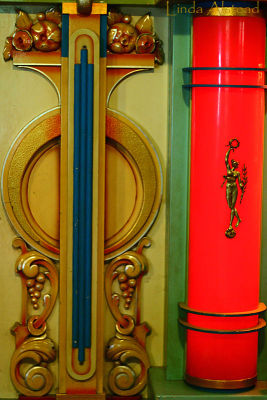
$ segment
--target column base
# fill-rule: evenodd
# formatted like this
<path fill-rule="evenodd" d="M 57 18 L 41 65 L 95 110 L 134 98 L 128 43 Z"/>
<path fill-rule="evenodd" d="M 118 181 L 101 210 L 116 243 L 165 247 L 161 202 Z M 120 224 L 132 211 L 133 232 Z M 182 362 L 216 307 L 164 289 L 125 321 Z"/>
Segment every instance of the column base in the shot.
<path fill-rule="evenodd" d="M 204 379 L 193 377 L 187 374 L 185 376 L 185 381 L 191 385 L 196 386 L 203 388 L 214 389 L 229 389 L 231 390 L 236 389 L 240 389 L 249 388 L 255 386 L 257 381 L 257 376 L 251 378 L 238 380 L 218 380 Z"/>

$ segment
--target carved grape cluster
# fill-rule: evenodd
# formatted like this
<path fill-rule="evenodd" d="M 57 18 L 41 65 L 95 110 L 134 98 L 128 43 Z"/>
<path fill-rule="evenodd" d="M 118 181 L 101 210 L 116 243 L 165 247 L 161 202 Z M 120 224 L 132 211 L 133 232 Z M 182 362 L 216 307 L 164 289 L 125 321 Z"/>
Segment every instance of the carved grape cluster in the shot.
<path fill-rule="evenodd" d="M 41 296 L 41 293 L 44 287 L 45 280 L 46 278 L 44 273 L 40 272 L 39 272 L 37 276 L 35 278 L 31 278 L 26 280 L 26 284 L 28 291 L 28 293 L 31 298 L 31 302 L 33 306 L 34 309 L 38 309 L 39 307 L 38 301 Z"/>
<path fill-rule="evenodd" d="M 136 279 L 132 278 L 130 278 L 123 272 L 121 272 L 118 277 L 119 285 L 122 292 L 122 296 L 125 300 L 124 308 L 129 310 L 132 300 L 135 290 L 136 284 Z"/>

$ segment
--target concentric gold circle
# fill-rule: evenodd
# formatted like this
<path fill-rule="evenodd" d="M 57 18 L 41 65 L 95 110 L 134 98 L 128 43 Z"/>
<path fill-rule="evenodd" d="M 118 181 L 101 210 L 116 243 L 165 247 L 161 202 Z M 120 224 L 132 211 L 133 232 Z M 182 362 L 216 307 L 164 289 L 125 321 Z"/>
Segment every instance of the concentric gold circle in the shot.
<path fill-rule="evenodd" d="M 59 259 L 59 151 L 60 129 L 60 109 L 56 108 L 40 116 L 27 125 L 19 134 L 12 145 L 5 161 L 2 178 L 2 196 L 5 209 L 11 223 L 14 228 L 23 239 L 33 247 L 49 257 Z M 160 164 L 156 153 L 150 142 L 138 126 L 118 112 L 107 110 L 107 161 L 106 177 L 105 260 L 110 259 L 124 252 L 138 242 L 145 234 L 154 222 L 160 206 L 162 190 L 162 176 Z M 45 180 L 44 180 L 49 159 L 53 160 L 53 167 Z M 47 221 L 50 217 L 51 221 L 50 227 Z"/>
<path fill-rule="evenodd" d="M 106 205 L 105 232 L 112 232 L 112 235 L 105 235 L 105 260 L 111 259 L 129 249 L 141 239 L 149 229 L 153 223 L 156 217 L 160 206 L 162 190 L 162 174 L 159 160 L 155 150 L 140 128 L 130 120 L 118 112 L 108 109 L 107 114 L 106 129 L 107 145 L 114 149 L 114 166 L 109 159 L 106 164 Z M 116 158 L 123 159 L 125 166 L 123 173 L 119 168 L 115 168 Z M 117 224 L 114 230 L 114 213 L 120 214 L 118 219 L 123 223 Z M 108 181 L 111 168 L 115 167 L 113 183 Z M 135 195 L 134 202 L 132 196 L 133 192 Z M 118 186 L 124 190 L 117 190 Z M 128 175 L 124 172 L 128 170 Z"/>
<path fill-rule="evenodd" d="M 33 200 L 29 200 L 29 185 L 32 181 L 33 173 L 38 162 L 48 154 L 53 148 L 59 150 L 60 126 L 60 108 L 55 108 L 41 115 L 26 126 L 18 135 L 11 147 L 5 161 L 2 178 L 2 198 L 5 209 L 11 224 L 20 236 L 35 249 L 48 256 L 54 259 L 59 259 L 59 238 L 55 237 L 51 237 L 44 226 L 40 226 L 40 222 L 32 209 Z M 44 178 L 48 175 L 49 182 L 49 173 L 59 175 L 59 168 L 57 171 L 51 170 L 44 171 L 42 176 L 36 178 L 38 182 L 37 188 L 48 188 L 45 194 L 48 198 L 53 195 L 49 191 L 49 186 L 45 185 Z M 51 207 L 44 197 L 42 203 L 36 204 L 35 209 L 43 207 L 44 218 L 51 219 Z M 57 193 L 58 200 L 59 202 L 59 189 L 57 185 L 54 189 Z"/>

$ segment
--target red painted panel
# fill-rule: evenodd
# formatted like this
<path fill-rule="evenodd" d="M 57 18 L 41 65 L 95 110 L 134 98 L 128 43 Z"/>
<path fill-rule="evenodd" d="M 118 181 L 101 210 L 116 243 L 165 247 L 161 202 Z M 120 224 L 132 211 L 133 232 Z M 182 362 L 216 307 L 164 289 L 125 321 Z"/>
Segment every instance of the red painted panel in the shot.
<path fill-rule="evenodd" d="M 264 90 L 259 88 L 192 88 L 191 175 L 190 196 L 188 306 L 202 311 L 225 312 L 249 311 L 257 308 L 259 301 L 259 276 L 260 254 L 263 145 L 264 117 Z M 193 67 L 263 68 L 265 64 L 265 20 L 260 17 L 195 17 L 193 25 Z M 246 379 L 256 376 L 257 350 L 257 333 L 224 335 L 188 331 L 187 354 L 187 374 L 197 378 L 217 380 L 231 380 Z M 239 162 L 238 170 L 242 180 L 242 169 L 245 163 L 247 169 L 248 183 L 240 205 L 241 190 L 238 184 L 238 196 L 235 207 L 241 219 L 240 225 L 235 229 L 236 217 L 233 226 L 237 235 L 233 238 L 227 238 L 225 232 L 229 226 L 231 212 L 226 199 L 226 181 L 222 187 L 226 173 L 225 157 L 230 139 L 237 138 L 241 145 L 229 154 L 229 164 L 233 158 Z M 193 71 L 193 84 L 264 85 L 264 73 L 256 71 L 205 71 Z M 239 329 L 257 326 L 258 316 L 228 318 L 210 317 L 189 315 L 188 320 L 191 324 L 204 328 L 223 329 Z"/>

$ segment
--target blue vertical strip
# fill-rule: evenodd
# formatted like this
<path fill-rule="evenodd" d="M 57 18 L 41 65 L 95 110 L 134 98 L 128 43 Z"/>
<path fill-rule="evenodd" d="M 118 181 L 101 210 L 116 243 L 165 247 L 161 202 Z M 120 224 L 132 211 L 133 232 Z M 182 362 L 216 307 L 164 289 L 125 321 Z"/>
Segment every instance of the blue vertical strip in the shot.
<path fill-rule="evenodd" d="M 94 80 L 94 64 L 89 64 L 87 68 L 87 133 L 86 150 L 87 154 L 86 167 L 86 182 L 85 186 L 86 190 L 85 199 L 86 197 L 85 222 L 86 227 L 85 234 L 85 242 L 86 246 L 85 250 L 87 254 L 86 261 L 85 288 L 85 330 L 86 334 L 85 347 L 90 348 L 91 346 L 91 288 L 92 266 L 92 199 L 93 177 L 93 102 L 94 86 L 93 88 Z"/>
<path fill-rule="evenodd" d="M 80 169 L 79 162 L 80 134 L 79 136 L 80 128 L 80 90 L 81 82 L 80 84 L 81 67 L 79 63 L 74 66 L 74 153 L 73 176 L 73 275 L 73 297 L 72 320 L 72 344 L 73 348 L 78 348 L 78 309 L 79 273 L 79 225 L 79 208 L 80 202 L 79 193 Z"/>
<path fill-rule="evenodd" d="M 62 14 L 62 33 L 61 52 L 61 56 L 64 57 L 68 57 L 69 53 L 69 15 L 67 14 Z"/>
<path fill-rule="evenodd" d="M 107 15 L 100 15 L 100 57 L 105 58 L 107 55 Z"/>
<path fill-rule="evenodd" d="M 81 364 L 85 361 L 85 349 L 91 347 L 91 291 L 92 269 L 92 200 L 93 168 L 93 128 L 94 68 L 93 64 L 88 64 L 88 52 L 87 48 L 81 48 L 81 63 L 74 66 L 74 152 L 73 175 L 73 285 L 72 342 L 73 348 L 78 348 L 78 359 Z"/>
<path fill-rule="evenodd" d="M 80 180 L 79 184 L 80 198 L 80 209 L 79 232 L 79 308 L 78 312 L 79 318 L 79 332 L 78 355 L 79 363 L 84 363 L 85 337 L 86 336 L 85 329 L 85 284 L 86 270 L 85 266 L 86 260 L 86 247 L 85 236 L 86 226 L 85 222 L 86 204 L 86 159 L 87 151 L 86 147 L 87 127 L 87 76 L 88 52 L 86 48 L 81 49 L 81 69 L 80 114 L 80 147 L 79 151 L 80 157 Z"/>

